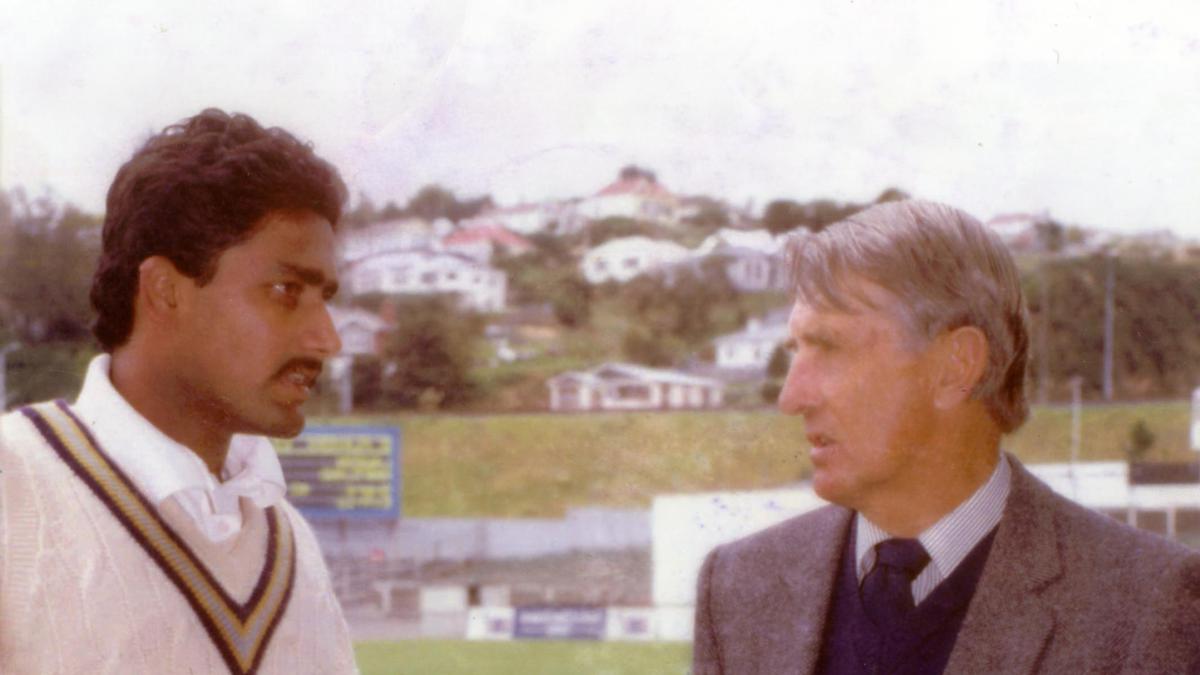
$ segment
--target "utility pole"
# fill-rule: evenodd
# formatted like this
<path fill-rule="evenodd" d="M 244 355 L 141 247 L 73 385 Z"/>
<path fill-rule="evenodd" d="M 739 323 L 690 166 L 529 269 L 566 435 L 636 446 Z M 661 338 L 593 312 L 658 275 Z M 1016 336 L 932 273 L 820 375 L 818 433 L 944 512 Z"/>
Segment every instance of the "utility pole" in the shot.
<path fill-rule="evenodd" d="M 1113 373 L 1115 294 L 1115 263 L 1116 257 L 1114 253 L 1109 252 L 1107 259 L 1105 306 L 1103 371 L 1103 394 L 1106 401 L 1111 401 L 1113 397 Z"/>
<path fill-rule="evenodd" d="M 1043 258 L 1040 263 L 1041 277 L 1041 302 L 1037 352 L 1038 356 L 1038 381 L 1037 386 L 1038 402 L 1043 405 L 1048 404 L 1049 365 L 1050 301 L 1049 286 L 1050 284 L 1047 261 Z"/>
<path fill-rule="evenodd" d="M 1081 443 L 1082 424 L 1081 419 L 1082 396 L 1081 392 L 1083 377 L 1076 375 L 1070 378 L 1070 383 L 1072 395 L 1072 414 L 1070 460 L 1070 473 L 1073 498 L 1078 498 L 1079 488 L 1076 473 L 1076 465 L 1078 461 Z"/>

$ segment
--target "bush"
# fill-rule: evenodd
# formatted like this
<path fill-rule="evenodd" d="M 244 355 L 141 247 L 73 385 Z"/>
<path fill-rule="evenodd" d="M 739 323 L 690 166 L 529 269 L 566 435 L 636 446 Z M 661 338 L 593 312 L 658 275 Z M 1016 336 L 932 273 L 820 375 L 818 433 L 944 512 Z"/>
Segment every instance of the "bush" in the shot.
<path fill-rule="evenodd" d="M 1143 460 L 1157 439 L 1154 434 L 1150 429 L 1144 419 L 1139 418 L 1130 428 L 1128 443 L 1126 449 L 1130 463 L 1137 462 Z"/>
<path fill-rule="evenodd" d="M 770 380 L 763 383 L 760 389 L 760 394 L 764 402 L 772 405 L 776 403 L 782 390 L 782 383 L 775 380 Z"/>
<path fill-rule="evenodd" d="M 89 344 L 65 343 L 45 343 L 39 345 L 23 347 L 8 354 L 6 362 L 6 382 L 7 404 L 10 408 L 40 401 L 61 398 L 73 399 L 81 386 L 88 362 L 97 352 Z"/>

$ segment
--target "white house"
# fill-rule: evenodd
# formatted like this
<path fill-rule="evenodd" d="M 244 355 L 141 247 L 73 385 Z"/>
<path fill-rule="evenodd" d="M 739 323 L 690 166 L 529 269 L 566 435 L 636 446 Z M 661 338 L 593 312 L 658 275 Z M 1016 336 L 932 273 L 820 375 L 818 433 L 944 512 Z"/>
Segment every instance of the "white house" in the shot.
<path fill-rule="evenodd" d="M 547 382 L 550 395 L 550 409 L 554 411 L 682 409 L 716 408 L 723 404 L 724 384 L 718 380 L 690 375 L 680 372 L 623 363 L 607 363 L 591 370 L 567 372 L 550 378 Z"/>
<path fill-rule="evenodd" d="M 357 230 L 344 230 L 340 235 L 341 255 L 342 261 L 353 262 L 371 256 L 389 252 L 433 247 L 446 233 L 448 222 L 433 224 L 419 218 L 401 218 L 375 223 Z"/>
<path fill-rule="evenodd" d="M 720 336 L 715 339 L 715 358 L 717 367 L 724 370 L 749 370 L 764 371 L 775 349 L 789 338 L 787 322 L 788 309 L 769 313 L 765 318 L 750 318 L 743 330 L 733 333 Z"/>
<path fill-rule="evenodd" d="M 595 220 L 611 217 L 623 217 L 662 223 L 674 223 L 677 219 L 676 211 L 678 206 L 678 199 L 655 180 L 643 175 L 619 179 L 604 188 L 594 195 L 581 201 L 578 206 L 579 213 L 588 218 Z"/>
<path fill-rule="evenodd" d="M 482 263 L 489 263 L 496 251 L 501 250 L 513 255 L 517 255 L 533 250 L 533 243 L 497 224 L 486 225 L 478 224 L 474 227 L 458 229 L 444 237 L 440 242 L 441 248 L 446 251 L 458 253 Z"/>
<path fill-rule="evenodd" d="M 465 256 L 449 252 L 419 249 L 376 254 L 353 262 L 345 273 L 346 284 L 353 295 L 372 293 L 423 295 L 429 294 L 450 293 L 458 296 L 463 307 L 484 312 L 495 312 L 504 310 L 507 280 L 504 272 Z"/>
<path fill-rule="evenodd" d="M 730 281 L 739 291 L 748 292 L 786 289 L 788 285 L 788 275 L 782 252 L 787 237 L 775 237 L 764 229 L 742 231 L 724 228 L 707 237 L 693 253 L 697 258 L 718 257 L 724 261 L 724 268 Z"/>
<path fill-rule="evenodd" d="M 347 356 L 376 355 L 378 351 L 378 336 L 387 329 L 387 323 L 375 313 L 359 308 L 335 306 L 331 305 L 328 310 L 342 345 L 340 355 Z"/>
<path fill-rule="evenodd" d="M 656 240 L 641 236 L 633 236 L 610 240 L 589 250 L 583 257 L 579 267 L 588 283 L 597 284 L 609 281 L 625 282 L 642 273 L 669 266 L 684 260 L 690 256 L 690 250 L 671 241 Z"/>
<path fill-rule="evenodd" d="M 379 354 L 379 335 L 388 329 L 387 322 L 375 314 L 364 309 L 348 307 L 330 306 L 329 313 L 342 345 L 340 353 L 329 360 L 328 374 L 339 399 L 339 410 L 344 413 L 349 412 L 352 406 L 352 372 L 354 359 L 359 356 L 371 356 Z"/>
<path fill-rule="evenodd" d="M 460 221 L 460 226 L 464 229 L 472 229 L 479 226 L 499 226 L 516 233 L 527 235 L 544 231 L 553 218 L 553 211 L 540 204 L 521 204 L 509 207 L 493 208 L 471 219 Z"/>

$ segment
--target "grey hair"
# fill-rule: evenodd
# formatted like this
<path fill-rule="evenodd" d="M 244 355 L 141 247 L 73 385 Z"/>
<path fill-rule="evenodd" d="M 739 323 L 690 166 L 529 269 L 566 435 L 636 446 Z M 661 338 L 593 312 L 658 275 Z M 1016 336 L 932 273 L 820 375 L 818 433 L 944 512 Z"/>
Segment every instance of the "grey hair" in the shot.
<path fill-rule="evenodd" d="M 943 204 L 917 200 L 906 200 L 876 205 L 832 225 L 816 235 L 794 238 L 787 247 L 795 298 L 815 307 L 848 311 L 855 302 L 883 310 L 850 283 L 854 276 L 877 284 L 896 298 L 898 316 L 913 336 L 927 342 L 945 331 L 965 326 L 978 327 L 987 338 L 989 362 L 971 397 L 982 402 L 1004 434 L 1020 427 L 1030 414 L 1024 388 L 1029 343 L 1027 314 L 1017 269 L 1009 251 L 996 235 L 967 213 Z"/>

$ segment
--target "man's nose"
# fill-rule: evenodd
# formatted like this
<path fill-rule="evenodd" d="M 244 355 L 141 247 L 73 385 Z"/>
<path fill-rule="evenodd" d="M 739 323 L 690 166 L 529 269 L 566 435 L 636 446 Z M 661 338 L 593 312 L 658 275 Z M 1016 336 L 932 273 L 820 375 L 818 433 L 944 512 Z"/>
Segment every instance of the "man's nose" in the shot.
<path fill-rule="evenodd" d="M 777 401 L 778 409 L 785 414 L 803 414 L 814 406 L 817 399 L 816 382 L 809 366 L 800 354 L 796 354 L 792 359 L 784 382 Z"/>
<path fill-rule="evenodd" d="M 304 347 L 323 358 L 331 357 L 339 353 L 341 349 L 341 341 L 327 306 L 322 302 L 312 313 L 308 324 L 305 328 L 304 341 Z"/>

